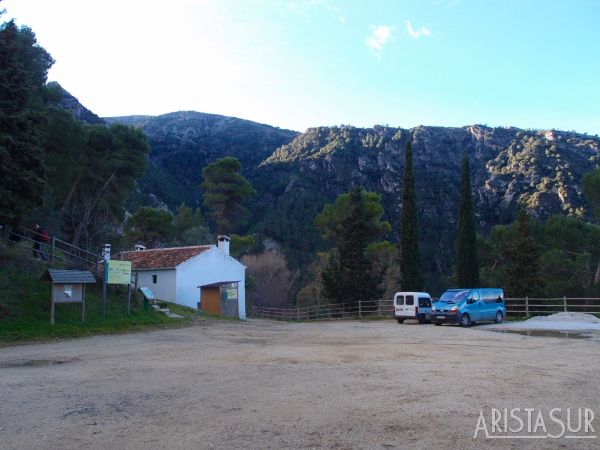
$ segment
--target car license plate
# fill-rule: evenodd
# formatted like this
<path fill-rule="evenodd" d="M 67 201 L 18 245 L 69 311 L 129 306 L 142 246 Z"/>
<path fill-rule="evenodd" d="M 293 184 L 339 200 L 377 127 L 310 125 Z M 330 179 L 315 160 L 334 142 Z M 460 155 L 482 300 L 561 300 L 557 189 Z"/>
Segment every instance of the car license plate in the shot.
<path fill-rule="evenodd" d="M 444 316 L 436 316 L 436 319 L 439 320 L 445 320 L 446 317 Z"/>

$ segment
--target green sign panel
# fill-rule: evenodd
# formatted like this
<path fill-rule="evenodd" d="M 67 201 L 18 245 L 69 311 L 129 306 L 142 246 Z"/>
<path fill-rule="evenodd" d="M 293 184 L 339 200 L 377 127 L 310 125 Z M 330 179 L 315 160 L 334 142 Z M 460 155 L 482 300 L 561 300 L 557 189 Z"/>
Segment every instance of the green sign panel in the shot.
<path fill-rule="evenodd" d="M 105 277 L 107 284 L 131 284 L 131 261 L 108 260 L 106 264 Z"/>

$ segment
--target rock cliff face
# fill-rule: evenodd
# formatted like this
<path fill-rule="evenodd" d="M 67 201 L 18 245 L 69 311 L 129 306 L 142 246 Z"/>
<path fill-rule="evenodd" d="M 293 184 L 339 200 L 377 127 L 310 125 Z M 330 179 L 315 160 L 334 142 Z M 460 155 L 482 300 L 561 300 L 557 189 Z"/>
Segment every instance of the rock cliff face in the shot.
<path fill-rule="evenodd" d="M 75 118 L 87 124 L 105 124 L 104 120 L 82 105 L 77 98 L 72 95 L 56 82 L 48 82 L 48 87 L 56 92 L 60 97 L 58 100 L 59 105 L 64 109 L 71 112 Z"/>
<path fill-rule="evenodd" d="M 414 163 L 423 257 L 428 273 L 450 274 L 453 257 L 459 186 L 460 162 L 465 151 L 469 155 L 479 231 L 485 232 L 495 224 L 511 221 L 519 207 L 526 207 L 535 217 L 544 218 L 552 214 L 572 214 L 583 217 L 587 216 L 587 206 L 582 191 L 582 175 L 597 166 L 600 153 L 598 138 L 562 131 L 531 131 L 514 128 L 491 128 L 479 125 L 459 128 L 419 127 L 410 130 L 378 126 L 368 129 L 349 127 L 331 127 L 310 129 L 276 151 L 258 167 L 271 175 L 270 181 L 260 183 L 258 187 L 263 197 L 263 211 L 268 203 L 275 205 L 260 228 L 273 239 L 299 246 L 301 237 L 277 225 L 277 217 L 294 217 L 297 210 L 305 211 L 307 216 L 321 209 L 324 202 L 333 200 L 352 185 L 358 184 L 381 194 L 387 218 L 394 224 L 395 238 L 402 207 L 402 180 L 405 144 L 408 138 L 413 142 Z M 297 225 L 317 246 L 318 237 L 311 228 L 312 217 L 299 218 Z"/>

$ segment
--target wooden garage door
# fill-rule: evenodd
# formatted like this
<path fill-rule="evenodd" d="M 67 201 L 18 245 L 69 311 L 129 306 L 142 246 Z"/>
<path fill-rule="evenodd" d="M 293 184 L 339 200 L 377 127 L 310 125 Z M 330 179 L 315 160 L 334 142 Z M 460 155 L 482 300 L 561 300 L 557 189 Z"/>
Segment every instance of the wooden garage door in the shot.
<path fill-rule="evenodd" d="M 217 285 L 216 287 L 202 287 L 201 298 L 201 310 L 208 313 L 219 314 L 221 313 L 221 304 L 220 289 Z"/>

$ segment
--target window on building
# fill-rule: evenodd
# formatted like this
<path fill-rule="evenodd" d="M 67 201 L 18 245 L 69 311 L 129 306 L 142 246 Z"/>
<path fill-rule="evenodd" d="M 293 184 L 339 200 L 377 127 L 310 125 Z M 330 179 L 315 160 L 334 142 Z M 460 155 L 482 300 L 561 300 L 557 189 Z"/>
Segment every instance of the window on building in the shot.
<path fill-rule="evenodd" d="M 152 283 L 155 284 L 157 283 L 157 275 L 152 275 Z"/>

